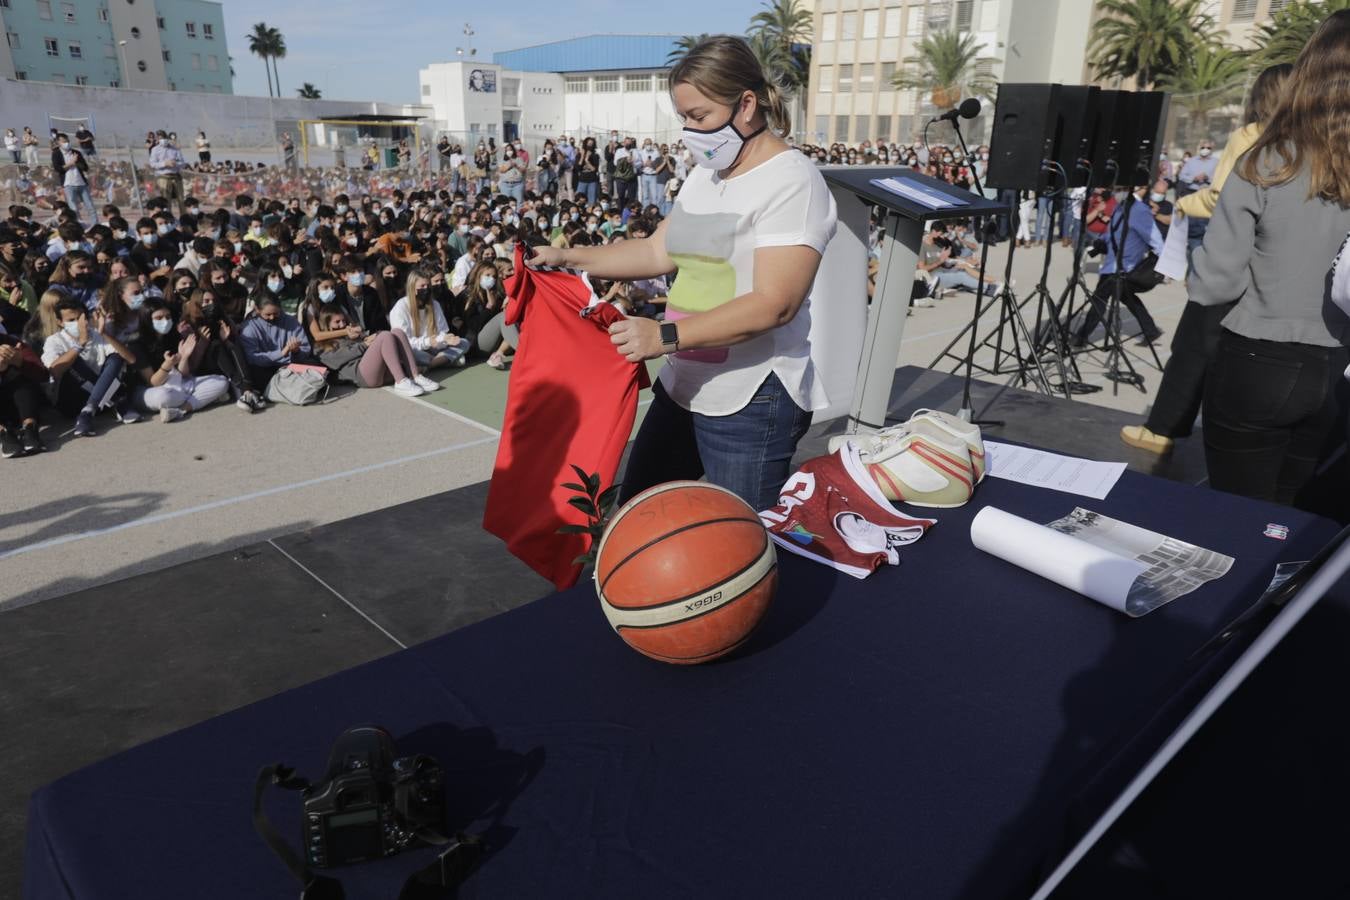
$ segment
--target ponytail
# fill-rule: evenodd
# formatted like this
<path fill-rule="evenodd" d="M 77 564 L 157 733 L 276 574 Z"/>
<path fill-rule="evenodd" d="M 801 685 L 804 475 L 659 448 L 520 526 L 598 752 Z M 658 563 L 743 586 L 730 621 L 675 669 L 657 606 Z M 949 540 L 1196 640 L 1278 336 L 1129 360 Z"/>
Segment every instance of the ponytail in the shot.
<path fill-rule="evenodd" d="M 791 119 L 788 104 L 782 88 L 770 78 L 765 80 L 762 90 L 756 91 L 756 100 L 764 112 L 769 130 L 781 137 L 787 135 L 791 129 Z"/>
<path fill-rule="evenodd" d="M 769 130 L 782 137 L 791 130 L 790 112 L 783 89 L 770 74 L 766 74 L 758 59 L 743 38 L 727 35 L 716 35 L 701 40 L 678 61 L 669 73 L 669 83 L 672 88 L 677 84 L 688 83 L 705 96 L 734 107 L 747 90 L 754 93 L 758 106 L 764 113 Z"/>

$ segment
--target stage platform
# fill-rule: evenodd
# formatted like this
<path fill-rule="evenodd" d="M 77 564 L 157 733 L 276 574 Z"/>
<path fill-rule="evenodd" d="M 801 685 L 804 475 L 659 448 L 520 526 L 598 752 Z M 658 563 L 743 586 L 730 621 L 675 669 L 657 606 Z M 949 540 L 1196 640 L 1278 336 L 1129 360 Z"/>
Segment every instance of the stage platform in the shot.
<path fill-rule="evenodd" d="M 18 896 L 26 800 L 33 789 L 89 763 L 200 721 L 489 617 L 552 592 L 549 585 L 513 558 L 479 526 L 487 484 L 476 484 L 0 614 L 0 719 L 9 725 L 0 741 L 9 769 L 0 791 L 0 897 Z M 1138 422 L 1134 415 L 978 382 L 974 393 L 977 417 L 1005 420 L 986 434 L 1098 459 L 1125 460 L 1133 470 L 1191 484 L 1204 481 L 1203 455 L 1198 434 L 1165 458 L 1126 448 L 1118 439 L 1119 426 Z M 891 411 L 899 419 L 918 406 L 956 410 L 962 383 L 952 376 L 909 367 L 898 371 Z M 840 421 L 816 426 L 800 449 L 802 459 L 821 453 L 828 435 L 843 429 Z"/>

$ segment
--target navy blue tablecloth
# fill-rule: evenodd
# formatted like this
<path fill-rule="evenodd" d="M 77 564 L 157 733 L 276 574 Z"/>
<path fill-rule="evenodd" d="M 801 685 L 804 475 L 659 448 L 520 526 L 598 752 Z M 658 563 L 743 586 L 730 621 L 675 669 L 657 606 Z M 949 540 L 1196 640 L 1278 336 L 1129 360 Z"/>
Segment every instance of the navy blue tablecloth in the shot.
<path fill-rule="evenodd" d="M 281 760 L 317 775 L 333 738 L 350 724 L 373 721 L 390 727 L 404 752 L 433 752 L 448 767 L 453 826 L 487 832 L 491 853 L 459 896 L 517 898 L 812 896 L 959 898 L 1025 896 L 1183 714 L 1179 700 L 1215 679 L 1233 650 L 1198 666 L 1186 658 L 1263 591 L 1277 562 L 1307 559 L 1336 532 L 1332 523 L 1288 509 L 1127 473 L 1105 502 L 988 479 L 965 509 L 938 512 L 939 526 L 903 553 L 902 564 L 861 582 L 782 552 L 779 596 L 759 632 L 737 657 L 686 669 L 655 663 L 631 651 L 610 631 L 588 584 L 176 733 L 84 768 L 33 794 L 26 848 L 26 898 L 279 898 L 296 896 L 296 883 L 251 830 L 251 785 L 260 766 Z M 1046 523 L 1080 505 L 1229 554 L 1238 560 L 1228 575 L 1142 619 L 1132 620 L 972 548 L 968 522 L 986 504 Z M 430 857 L 422 852 L 334 871 L 352 899 L 393 897 L 406 874 Z M 278 795 L 268 806 L 286 835 L 298 834 L 298 796 Z M 1265 536 L 1269 522 L 1290 528 L 1286 542 Z"/>

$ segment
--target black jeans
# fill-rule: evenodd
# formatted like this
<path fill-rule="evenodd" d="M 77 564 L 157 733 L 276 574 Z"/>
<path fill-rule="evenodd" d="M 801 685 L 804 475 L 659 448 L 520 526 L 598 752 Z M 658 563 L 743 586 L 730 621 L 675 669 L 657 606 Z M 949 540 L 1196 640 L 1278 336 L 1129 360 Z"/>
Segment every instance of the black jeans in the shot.
<path fill-rule="evenodd" d="M 637 189 L 636 191 L 637 184 L 636 179 L 630 180 L 621 179 L 616 177 L 612 179 L 614 184 L 615 202 L 620 208 L 626 207 L 629 202 L 636 198 Z"/>
<path fill-rule="evenodd" d="M 1221 323 L 1234 306 L 1232 302 L 1216 306 L 1205 306 L 1189 301 L 1184 308 L 1171 344 L 1171 356 L 1165 366 L 1161 382 L 1146 424 L 1147 428 L 1156 434 L 1174 438 L 1190 436 L 1203 399 L 1206 373 L 1216 354 L 1222 328 Z"/>
<path fill-rule="evenodd" d="M 36 420 L 40 403 L 40 388 L 35 381 L 21 374 L 0 373 L 0 425 L 11 427 L 18 425 L 28 420 Z"/>
<path fill-rule="evenodd" d="M 1144 336 L 1151 336 L 1159 333 L 1158 327 L 1127 279 L 1112 274 L 1100 277 L 1097 286 L 1089 300 L 1089 306 L 1085 313 L 1084 318 L 1076 334 L 1078 343 L 1086 343 L 1098 323 L 1107 320 L 1111 300 L 1118 280 L 1122 281 L 1121 292 L 1121 302 L 1131 313 L 1138 323 Z"/>
<path fill-rule="evenodd" d="M 233 341 L 213 339 L 207 348 L 202 359 L 201 374 L 221 374 L 230 382 L 233 393 L 237 396 L 254 389 L 250 376 L 250 371 L 241 351 Z"/>
<path fill-rule="evenodd" d="M 1307 506 L 1298 493 L 1311 481 L 1321 460 L 1346 439 L 1342 428 L 1348 388 L 1343 373 L 1350 358 L 1348 349 L 1251 339 L 1223 329 L 1207 380 L 1204 402 L 1204 440 L 1211 487 L 1229 492 L 1288 505 Z"/>

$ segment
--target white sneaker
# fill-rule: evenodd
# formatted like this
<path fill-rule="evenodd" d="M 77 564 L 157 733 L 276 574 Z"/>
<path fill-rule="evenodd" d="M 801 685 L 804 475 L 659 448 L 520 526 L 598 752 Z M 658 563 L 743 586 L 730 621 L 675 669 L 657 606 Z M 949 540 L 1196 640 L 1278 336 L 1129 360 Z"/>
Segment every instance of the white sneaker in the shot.
<path fill-rule="evenodd" d="M 421 396 L 425 393 L 421 387 L 411 379 L 406 378 L 396 382 L 393 386 L 393 391 L 401 396 L 408 397 L 417 397 Z"/>
<path fill-rule="evenodd" d="M 467 366 L 467 353 L 460 355 L 453 363 L 452 366 L 459 368 L 463 368 Z"/>
<path fill-rule="evenodd" d="M 422 374 L 419 374 L 410 379 L 425 393 L 433 392 L 441 389 L 442 385 Z"/>
<path fill-rule="evenodd" d="M 977 484 L 984 479 L 986 468 L 985 450 L 979 426 L 961 419 L 955 415 L 938 410 L 920 409 L 914 412 L 906 424 L 914 431 L 938 436 L 952 442 L 959 442 L 965 445 L 975 472 Z"/>
<path fill-rule="evenodd" d="M 504 370 L 506 367 L 504 359 L 500 354 L 494 352 L 487 358 L 487 365 L 492 368 L 499 370 Z"/>
<path fill-rule="evenodd" d="M 933 300 L 926 296 L 921 296 L 913 301 L 912 306 L 920 308 L 931 308 L 935 306 L 935 304 Z"/>
<path fill-rule="evenodd" d="M 181 408 L 169 407 L 165 406 L 159 410 L 158 418 L 160 422 L 165 424 L 183 419 L 186 415 Z"/>
<path fill-rule="evenodd" d="M 861 461 L 884 495 L 890 500 L 925 507 L 950 508 L 964 505 L 972 497 L 975 481 L 973 467 L 964 444 L 944 439 L 935 435 L 916 433 L 906 423 L 869 436 L 872 440 L 859 443 Z"/>

